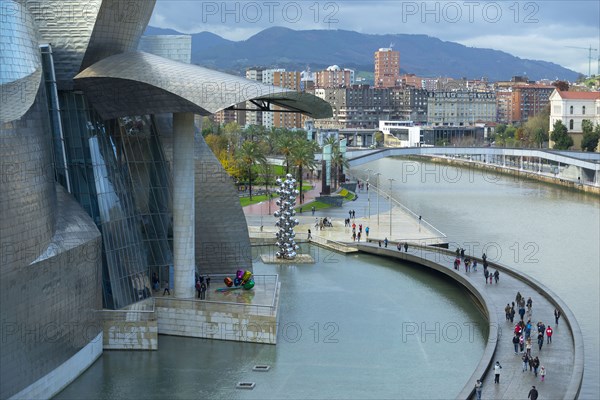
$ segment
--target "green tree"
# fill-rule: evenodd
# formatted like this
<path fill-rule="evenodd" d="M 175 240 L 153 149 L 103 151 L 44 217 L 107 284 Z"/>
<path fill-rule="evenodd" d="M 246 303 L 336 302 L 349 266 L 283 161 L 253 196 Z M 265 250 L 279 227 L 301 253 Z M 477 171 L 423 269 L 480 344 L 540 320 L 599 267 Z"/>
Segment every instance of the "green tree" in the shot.
<path fill-rule="evenodd" d="M 535 130 L 533 138 L 534 142 L 537 146 L 537 147 L 542 148 L 542 146 L 545 140 L 546 140 L 547 134 L 542 127 L 539 127 Z"/>
<path fill-rule="evenodd" d="M 259 143 L 252 141 L 245 141 L 240 148 L 237 153 L 237 158 L 243 169 L 247 172 L 249 191 L 250 200 L 252 200 L 252 182 L 254 173 L 253 169 L 256 164 L 261 164 L 266 163 L 266 158 L 262 147 Z"/>
<path fill-rule="evenodd" d="M 597 148 L 600 137 L 600 124 L 596 125 L 595 129 L 593 129 L 593 123 L 589 120 L 582 120 L 582 126 L 583 136 L 581 144 L 582 150 L 590 152 L 594 152 Z"/>
<path fill-rule="evenodd" d="M 384 142 L 384 133 L 380 131 L 376 131 L 378 132 L 375 132 L 373 138 L 375 142 L 376 147 L 380 147 L 383 146 Z"/>
<path fill-rule="evenodd" d="M 573 145 L 573 140 L 568 134 L 567 127 L 563 124 L 561 120 L 557 120 L 553 125 L 553 129 L 550 135 L 551 140 L 555 142 L 553 148 L 559 150 L 566 150 Z"/>
<path fill-rule="evenodd" d="M 291 151 L 289 160 L 291 165 L 297 169 L 297 179 L 299 183 L 300 191 L 300 204 L 303 204 L 302 197 L 303 169 L 313 169 L 316 167 L 315 154 L 318 150 L 318 146 L 316 142 L 312 141 L 308 141 L 305 139 L 297 139 L 294 143 Z"/>
<path fill-rule="evenodd" d="M 283 155 L 286 168 L 286 174 L 290 173 L 289 172 L 290 164 L 290 158 L 293 150 L 296 144 L 296 141 L 293 135 L 288 132 L 282 132 L 277 136 L 276 143 L 276 149 L 279 154 Z"/>

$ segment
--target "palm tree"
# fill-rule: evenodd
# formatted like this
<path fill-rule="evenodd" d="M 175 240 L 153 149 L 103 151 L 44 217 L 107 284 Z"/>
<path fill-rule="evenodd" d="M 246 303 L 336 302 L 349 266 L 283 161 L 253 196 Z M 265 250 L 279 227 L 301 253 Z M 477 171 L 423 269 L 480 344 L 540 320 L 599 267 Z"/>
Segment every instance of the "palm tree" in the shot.
<path fill-rule="evenodd" d="M 336 188 L 339 186 L 341 176 L 344 168 L 349 168 L 349 162 L 344 153 L 340 152 L 339 146 L 332 148 L 331 166 L 333 174 L 333 181 L 335 182 Z"/>
<path fill-rule="evenodd" d="M 300 189 L 300 204 L 303 203 L 302 189 L 303 177 L 303 169 L 306 168 L 313 169 L 316 167 L 315 154 L 318 150 L 318 146 L 315 142 L 304 139 L 297 139 L 295 142 L 290 155 L 290 164 L 297 168 L 297 173 Z"/>
<path fill-rule="evenodd" d="M 276 139 L 276 148 L 278 152 L 284 156 L 285 163 L 286 167 L 286 174 L 290 173 L 289 172 L 290 162 L 290 158 L 292 151 L 296 145 L 296 141 L 293 135 L 289 132 L 281 132 Z"/>
<path fill-rule="evenodd" d="M 245 141 L 242 145 L 238 151 L 237 157 L 239 162 L 243 168 L 247 170 L 249 183 L 249 190 L 250 200 L 252 200 L 252 168 L 257 164 L 262 164 L 266 163 L 266 158 L 262 147 L 259 143 L 251 141 Z"/>

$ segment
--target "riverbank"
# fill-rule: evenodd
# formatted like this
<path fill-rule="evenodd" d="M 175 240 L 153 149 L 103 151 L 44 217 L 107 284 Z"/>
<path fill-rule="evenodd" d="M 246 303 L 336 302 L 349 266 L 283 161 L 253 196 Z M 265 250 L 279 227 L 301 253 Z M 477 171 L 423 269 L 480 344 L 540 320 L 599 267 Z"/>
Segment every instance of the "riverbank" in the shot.
<path fill-rule="evenodd" d="M 419 161 L 458 166 L 486 171 L 492 171 L 497 173 L 514 177 L 520 179 L 532 180 L 558 186 L 575 191 L 600 196 L 600 186 L 581 184 L 575 181 L 562 178 L 546 173 L 540 173 L 535 171 L 522 169 L 508 166 L 502 166 L 471 160 L 438 156 L 420 155 L 405 156 L 405 158 Z"/>

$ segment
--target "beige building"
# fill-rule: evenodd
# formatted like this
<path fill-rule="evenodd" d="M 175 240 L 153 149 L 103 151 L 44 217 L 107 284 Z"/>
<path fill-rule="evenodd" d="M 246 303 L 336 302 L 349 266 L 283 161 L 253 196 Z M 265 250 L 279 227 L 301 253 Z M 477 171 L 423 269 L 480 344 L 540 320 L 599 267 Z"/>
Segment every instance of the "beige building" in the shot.
<path fill-rule="evenodd" d="M 497 113 L 496 108 L 496 94 L 493 92 L 477 92 L 456 90 L 458 91 L 447 91 L 429 92 L 427 111 L 427 124 L 435 126 L 458 126 L 475 125 L 475 122 L 495 122 Z"/>

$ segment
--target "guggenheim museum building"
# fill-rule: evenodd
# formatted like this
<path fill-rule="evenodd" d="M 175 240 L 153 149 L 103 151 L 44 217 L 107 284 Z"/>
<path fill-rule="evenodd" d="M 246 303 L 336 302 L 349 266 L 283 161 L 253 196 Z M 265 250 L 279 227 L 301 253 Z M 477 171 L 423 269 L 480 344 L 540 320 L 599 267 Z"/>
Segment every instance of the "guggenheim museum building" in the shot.
<path fill-rule="evenodd" d="M 152 295 L 149 278 L 156 273 L 177 299 L 194 297 L 194 273 L 231 273 L 238 269 L 252 269 L 246 222 L 233 184 L 199 134 L 195 116 L 206 116 L 248 100 L 268 111 L 273 105 L 321 119 L 331 115 L 329 104 L 311 95 L 266 85 L 235 76 L 137 51 L 138 43 L 152 15 L 155 0 L 114 0 L 58 1 L 0 0 L 0 308 L 1 328 L 0 355 L 0 398 L 51 398 L 102 354 L 102 325 L 98 316 L 103 309 L 121 309 Z"/>

